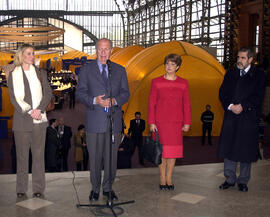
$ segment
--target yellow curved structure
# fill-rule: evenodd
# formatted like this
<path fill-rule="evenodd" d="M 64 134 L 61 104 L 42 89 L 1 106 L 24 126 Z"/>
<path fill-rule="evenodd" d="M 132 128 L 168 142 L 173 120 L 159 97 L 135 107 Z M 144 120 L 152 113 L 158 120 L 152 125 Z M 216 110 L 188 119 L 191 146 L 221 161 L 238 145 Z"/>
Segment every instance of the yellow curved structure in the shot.
<path fill-rule="evenodd" d="M 4 52 L 0 52 L 0 58 L 1 56 L 0 61 L 0 67 L 3 66 L 7 65 L 10 61 L 14 60 L 14 58 L 15 54 Z"/>
<path fill-rule="evenodd" d="M 119 64 L 125 67 L 128 62 L 132 60 L 131 59 L 138 53 L 141 52 L 144 48 L 142 46 L 134 45 L 135 46 L 131 46 L 124 48 L 121 49 L 116 52 L 112 53 L 110 60 Z"/>
<path fill-rule="evenodd" d="M 223 80 L 225 72 L 223 68 L 214 57 L 202 49 L 186 42 L 174 41 L 160 44 L 144 49 L 132 58 L 126 65 L 131 96 L 129 101 L 125 108 L 125 114 L 124 119 L 128 130 L 130 120 L 134 118 L 134 113 L 137 111 L 141 111 L 143 119 L 147 120 L 148 108 L 148 98 L 152 79 L 162 75 L 165 73 L 164 64 L 163 64 L 165 56 L 171 53 L 175 53 L 181 56 L 183 61 L 181 68 L 177 73 L 177 75 L 188 80 L 189 84 L 191 104 L 192 108 L 192 126 L 190 131 L 184 135 L 193 136 L 201 136 L 202 132 L 202 125 L 200 119 L 201 114 L 205 109 L 205 104 L 210 104 L 215 115 L 215 118 L 213 126 L 213 135 L 219 135 L 223 117 L 223 110 L 219 101 L 218 94 L 219 88 Z M 145 135 L 148 131 L 147 129 Z"/>
<path fill-rule="evenodd" d="M 68 59 L 81 58 L 82 56 L 86 56 L 88 60 L 90 57 L 90 55 L 84 52 L 76 50 L 71 50 L 73 51 L 70 51 L 62 55 L 61 59 Z"/>

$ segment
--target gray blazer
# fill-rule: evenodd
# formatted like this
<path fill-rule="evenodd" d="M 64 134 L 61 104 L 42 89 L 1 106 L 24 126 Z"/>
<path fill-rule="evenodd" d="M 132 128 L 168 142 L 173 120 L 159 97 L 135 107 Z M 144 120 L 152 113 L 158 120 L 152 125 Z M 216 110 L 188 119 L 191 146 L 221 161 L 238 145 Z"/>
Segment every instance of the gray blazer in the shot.
<path fill-rule="evenodd" d="M 21 108 L 17 102 L 14 94 L 13 83 L 13 75 L 12 71 L 9 75 L 8 82 L 8 87 L 9 91 L 10 99 L 15 109 L 14 111 L 13 122 L 13 131 L 32 131 L 33 127 L 33 120 L 27 111 L 23 113 Z M 40 69 L 36 68 L 36 72 L 39 79 L 40 77 L 42 81 L 42 84 L 43 96 L 39 106 L 36 108 L 41 110 L 41 112 L 45 112 L 48 105 L 49 104 L 52 97 L 52 91 L 47 79 L 47 75 L 45 71 Z M 26 75 L 23 73 L 24 86 L 25 92 L 25 96 L 24 101 L 28 103 L 28 104 L 32 106 L 32 100 L 30 88 Z M 46 127 L 47 127 L 48 123 L 40 123 Z"/>
<path fill-rule="evenodd" d="M 104 108 L 98 105 L 93 104 L 94 97 L 105 94 L 105 98 L 109 97 L 109 92 L 110 88 L 106 88 L 96 60 L 85 65 L 81 69 L 79 75 L 79 79 L 78 86 L 76 92 L 76 96 L 79 101 L 86 105 L 86 128 L 87 132 L 92 133 L 103 133 L 107 131 L 109 122 L 108 113 L 104 111 Z M 119 133 L 122 129 L 122 115 L 121 106 L 127 102 L 129 97 L 129 93 L 128 82 L 126 73 L 125 68 L 111 61 L 111 71 L 112 97 L 116 99 L 117 105 L 113 107 L 114 111 L 114 131 Z"/>

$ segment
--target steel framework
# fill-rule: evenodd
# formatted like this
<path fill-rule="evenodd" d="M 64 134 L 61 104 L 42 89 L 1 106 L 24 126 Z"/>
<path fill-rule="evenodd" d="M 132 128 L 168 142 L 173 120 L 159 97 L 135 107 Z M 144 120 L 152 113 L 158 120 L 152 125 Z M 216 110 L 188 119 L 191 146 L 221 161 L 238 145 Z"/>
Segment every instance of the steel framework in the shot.
<path fill-rule="evenodd" d="M 68 23 L 83 31 L 82 32 L 82 47 L 84 52 L 91 53 L 95 53 L 95 44 L 98 38 L 106 37 L 112 39 L 114 46 L 122 46 L 125 44 L 124 39 L 124 19 L 123 14 L 126 11 L 121 10 L 117 0 L 91 0 L 93 1 L 78 0 L 74 1 L 70 0 L 42 0 L 44 1 L 36 0 L 29 0 L 24 3 L 20 0 L 6 0 L 4 1 L 0 1 L 0 26 L 5 27 L 18 27 L 47 26 L 54 25 L 57 27 L 64 28 L 64 23 Z M 57 48 L 55 47 L 63 48 L 64 44 L 64 37 L 59 37 L 58 39 L 49 43 L 35 44 L 38 48 L 44 47 L 48 48 L 52 47 Z M 21 43 L 7 43 L 0 42 L 0 50 L 11 50 L 16 49 Z"/>
<path fill-rule="evenodd" d="M 223 61 L 224 53 L 224 36 L 226 13 L 226 7 L 231 6 L 227 3 L 230 0 L 150 0 L 122 0 L 126 11 L 126 41 L 127 45 L 140 44 L 147 47 L 159 43 L 172 40 L 181 40 L 205 47 L 215 47 L 217 50 L 217 58 L 221 61 Z M 228 11 L 231 8 L 227 8 Z"/>

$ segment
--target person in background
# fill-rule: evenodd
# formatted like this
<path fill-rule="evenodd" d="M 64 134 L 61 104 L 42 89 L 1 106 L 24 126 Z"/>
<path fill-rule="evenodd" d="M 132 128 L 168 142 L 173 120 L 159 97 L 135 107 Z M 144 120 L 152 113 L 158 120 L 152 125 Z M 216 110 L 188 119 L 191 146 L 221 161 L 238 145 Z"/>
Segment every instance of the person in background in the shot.
<path fill-rule="evenodd" d="M 212 130 L 212 126 L 214 118 L 214 114 L 211 110 L 211 106 L 210 105 L 206 105 L 206 111 L 203 112 L 201 116 L 201 120 L 203 124 L 202 127 L 202 145 L 206 144 L 205 143 L 205 141 L 206 131 L 208 134 L 208 144 L 211 145 L 212 145 L 212 138 L 211 134 Z"/>
<path fill-rule="evenodd" d="M 46 112 L 46 108 L 50 102 L 52 95 L 52 91 L 48 83 L 46 72 L 42 71 L 34 66 L 34 47 L 30 45 L 24 44 L 17 51 L 14 59 L 15 69 L 10 73 L 8 83 L 10 99 L 14 107 L 13 126 L 12 128 L 14 132 L 16 148 L 17 168 L 17 183 L 16 187 L 17 197 L 21 198 L 25 196 L 28 189 L 28 172 L 29 150 L 31 147 L 32 155 L 32 188 L 34 197 L 40 197 L 43 195 L 45 188 L 45 176 L 44 155 L 45 145 L 46 127 L 48 126 Z"/>
<path fill-rule="evenodd" d="M 50 126 L 47 127 L 46 136 L 45 155 L 45 165 L 48 172 L 58 172 L 59 170 L 59 151 L 61 144 L 60 140 L 59 135 L 56 128 L 58 124 L 57 120 L 56 119 L 52 119 L 48 122 L 50 122 Z"/>
<path fill-rule="evenodd" d="M 237 65 L 226 72 L 224 79 L 219 91 L 219 97 L 225 112 L 223 123 L 219 140 L 218 155 L 220 158 L 224 158 L 224 175 L 227 179 L 219 187 L 222 191 L 234 186 L 237 183 L 239 191 L 246 192 L 249 190 L 247 185 L 250 179 L 251 171 L 251 163 L 257 161 L 259 157 L 259 150 L 258 141 L 259 137 L 258 130 L 258 125 L 261 114 L 261 108 L 264 97 L 266 82 L 266 75 L 261 69 L 257 68 L 252 64 L 253 58 L 253 51 L 249 48 L 241 48 L 238 52 Z M 240 175 L 236 177 L 236 170 L 238 162 L 240 162 Z"/>
<path fill-rule="evenodd" d="M 60 149 L 62 161 L 63 167 L 63 171 L 68 171 L 68 158 L 69 150 L 71 147 L 71 141 L 70 141 L 72 136 L 72 132 L 71 127 L 68 126 L 64 124 L 64 118 L 62 117 L 60 117 L 58 121 L 58 125 L 56 129 L 57 129 L 60 138 L 61 144 L 61 151 Z M 61 172 L 61 167 L 60 170 Z"/>
<path fill-rule="evenodd" d="M 143 132 L 145 129 L 145 122 L 142 118 L 141 120 L 141 113 L 137 111 L 135 114 L 135 119 L 132 119 L 130 122 L 130 126 L 128 130 L 128 135 L 130 136 L 134 146 L 132 152 L 132 156 L 134 153 L 137 145 L 138 149 L 138 155 L 139 161 L 141 165 L 144 165 L 143 153 L 142 149 L 143 145 Z"/>
<path fill-rule="evenodd" d="M 122 134 L 126 133 L 124 132 L 126 128 L 126 126 L 124 120 L 124 112 L 122 109 Z"/>
<path fill-rule="evenodd" d="M 186 132 L 189 130 L 191 123 L 191 109 L 189 93 L 188 81 L 177 76 L 176 73 L 179 69 L 182 63 L 182 60 L 180 56 L 176 54 L 170 54 L 164 58 L 165 74 L 152 80 L 149 98 L 148 115 L 148 122 L 150 125 L 150 132 L 158 131 L 160 141 L 163 146 L 162 158 L 162 162 L 159 166 L 160 172 L 160 183 L 159 188 L 162 190 L 168 189 L 169 190 L 174 190 L 174 186 L 172 176 L 175 165 L 176 158 L 183 158 L 183 140 L 182 131 Z"/>
<path fill-rule="evenodd" d="M 122 169 L 131 168 L 132 164 L 131 165 L 131 160 L 133 148 L 133 143 L 131 139 L 127 135 L 123 134 L 122 134 L 121 143 L 120 143 L 118 151 L 117 166 L 118 169 Z"/>
<path fill-rule="evenodd" d="M 89 159 L 88 152 L 86 142 L 85 126 L 81 124 L 81 125 L 78 126 L 78 131 L 74 138 L 75 152 L 75 159 L 76 163 L 77 171 L 81 171 L 83 165 L 83 169 L 86 170 L 88 169 L 88 157 Z"/>
<path fill-rule="evenodd" d="M 69 90 L 69 108 L 72 109 L 70 108 L 75 108 L 75 94 L 77 82 L 73 74 L 70 81 L 71 85 L 71 86 Z"/>

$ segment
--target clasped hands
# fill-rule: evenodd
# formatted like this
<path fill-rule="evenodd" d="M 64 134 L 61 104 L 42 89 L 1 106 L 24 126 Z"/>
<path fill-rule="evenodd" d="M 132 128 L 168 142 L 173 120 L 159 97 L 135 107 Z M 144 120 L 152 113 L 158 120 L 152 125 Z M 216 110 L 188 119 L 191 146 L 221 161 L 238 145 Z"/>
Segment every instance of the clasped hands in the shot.
<path fill-rule="evenodd" d="M 30 115 L 33 119 L 37 120 L 41 120 L 42 118 L 41 111 L 38 109 L 33 109 L 30 113 Z"/>
<path fill-rule="evenodd" d="M 106 95 L 104 94 L 102 95 L 100 95 L 96 97 L 96 103 L 102 107 L 111 107 L 115 105 L 116 105 L 116 101 L 115 98 L 112 98 L 112 104 L 111 106 L 111 102 L 110 98 L 103 99 L 103 97 Z"/>
<path fill-rule="evenodd" d="M 232 104 L 230 108 L 230 109 L 233 113 L 237 115 L 241 113 L 243 110 L 243 108 L 241 104 L 234 104 L 236 105 Z"/>

